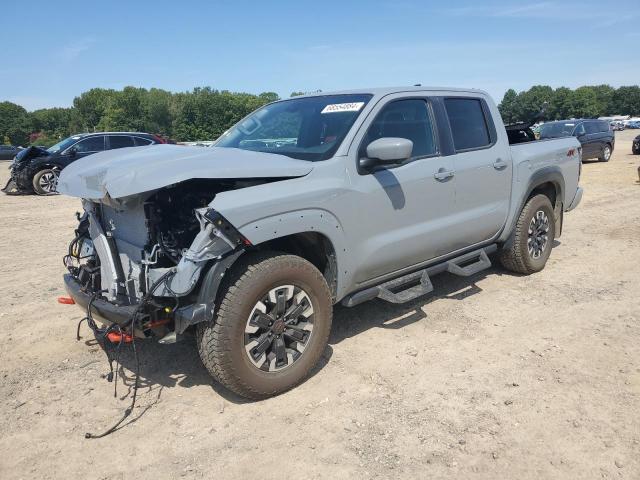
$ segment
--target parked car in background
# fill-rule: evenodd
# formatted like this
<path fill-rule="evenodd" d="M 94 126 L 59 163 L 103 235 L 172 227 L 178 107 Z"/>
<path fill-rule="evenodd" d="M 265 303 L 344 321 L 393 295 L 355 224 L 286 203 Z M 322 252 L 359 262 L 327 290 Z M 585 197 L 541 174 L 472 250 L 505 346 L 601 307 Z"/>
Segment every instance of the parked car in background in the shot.
<path fill-rule="evenodd" d="M 11 145 L 0 145 L 0 160 L 10 160 L 14 158 L 20 150 L 23 150 L 19 147 Z"/>
<path fill-rule="evenodd" d="M 640 154 L 640 135 L 639 135 L 635 137 L 632 144 L 632 153 L 637 155 Z"/>
<path fill-rule="evenodd" d="M 640 121 L 629 121 L 631 122 L 627 122 L 625 126 L 628 129 L 640 129 Z"/>
<path fill-rule="evenodd" d="M 615 136 L 608 121 L 603 120 L 581 119 L 574 120 L 564 120 L 545 123 L 540 130 L 540 139 L 557 138 L 571 136 L 576 137 L 581 144 L 582 148 L 582 160 L 596 158 L 601 161 L 608 162 L 610 158 L 615 145 Z"/>
<path fill-rule="evenodd" d="M 55 193 L 59 172 L 66 167 L 79 159 L 98 152 L 128 147 L 146 146 L 154 144 L 167 143 L 164 139 L 156 135 L 134 132 L 99 132 L 80 134 L 71 136 L 46 149 L 33 146 L 23 150 L 16 156 L 11 168 L 11 178 L 9 183 L 1 190 L 6 193 L 35 193 L 41 195 Z"/>
<path fill-rule="evenodd" d="M 611 128 L 612 130 L 617 131 L 623 131 L 625 128 L 625 126 L 623 122 L 621 121 L 612 121 L 611 123 L 610 121 Z"/>

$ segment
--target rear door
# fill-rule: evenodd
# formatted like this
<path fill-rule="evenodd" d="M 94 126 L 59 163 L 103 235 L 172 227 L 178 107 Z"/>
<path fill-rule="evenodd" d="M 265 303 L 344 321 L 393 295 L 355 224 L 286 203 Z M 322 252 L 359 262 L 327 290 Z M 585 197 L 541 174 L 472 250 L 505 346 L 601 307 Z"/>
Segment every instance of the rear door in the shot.
<path fill-rule="evenodd" d="M 593 158 L 599 155 L 601 150 L 601 140 L 602 134 L 600 131 L 599 126 L 597 121 L 586 121 L 582 124 L 584 124 L 585 131 L 586 133 L 584 137 L 585 139 L 581 142 L 583 145 L 583 157 L 585 156 L 584 153 L 585 147 L 588 153 L 586 158 Z"/>
<path fill-rule="evenodd" d="M 132 137 L 128 135 L 108 135 L 107 137 L 108 145 L 108 149 L 114 149 L 131 147 L 135 146 L 134 141 Z"/>
<path fill-rule="evenodd" d="M 447 97 L 443 99 L 454 148 L 455 184 L 455 221 L 447 234 L 451 241 L 450 251 L 470 246 L 491 239 L 502 229 L 508 215 L 511 189 L 512 165 L 509 146 L 504 129 L 500 130 L 503 135 L 499 138 L 493 118 L 497 111 L 492 113 L 491 108 L 483 97 Z"/>
<path fill-rule="evenodd" d="M 135 145 L 138 146 L 145 146 L 149 145 L 153 143 L 153 141 L 149 139 L 136 136 L 134 137 Z"/>

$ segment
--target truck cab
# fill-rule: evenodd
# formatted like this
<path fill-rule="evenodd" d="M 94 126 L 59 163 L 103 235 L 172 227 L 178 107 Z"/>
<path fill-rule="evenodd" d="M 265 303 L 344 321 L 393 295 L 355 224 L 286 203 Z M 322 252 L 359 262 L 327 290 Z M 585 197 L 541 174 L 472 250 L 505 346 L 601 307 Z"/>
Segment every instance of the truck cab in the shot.
<path fill-rule="evenodd" d="M 71 299 L 105 324 L 93 330 L 104 337 L 116 329 L 132 337 L 156 337 L 165 343 L 176 341 L 186 330 L 195 329 L 201 360 L 216 379 L 235 392 L 250 398 L 261 398 L 288 390 L 303 380 L 323 352 L 330 332 L 333 303 L 351 306 L 376 298 L 399 304 L 427 294 L 433 289 L 432 277 L 444 271 L 467 277 L 491 265 L 490 255 L 511 271 L 532 274 L 544 268 L 555 240 L 561 233 L 564 214 L 580 203 L 580 142 L 571 137 L 539 141 L 527 137 L 512 146 L 495 104 L 487 94 L 479 90 L 405 87 L 317 94 L 280 101 L 262 107 L 226 132 L 210 149 L 163 145 L 95 154 L 90 162 L 78 161 L 61 172 L 58 190 L 83 199 L 84 212 L 65 261 L 69 271 L 64 280 Z"/>

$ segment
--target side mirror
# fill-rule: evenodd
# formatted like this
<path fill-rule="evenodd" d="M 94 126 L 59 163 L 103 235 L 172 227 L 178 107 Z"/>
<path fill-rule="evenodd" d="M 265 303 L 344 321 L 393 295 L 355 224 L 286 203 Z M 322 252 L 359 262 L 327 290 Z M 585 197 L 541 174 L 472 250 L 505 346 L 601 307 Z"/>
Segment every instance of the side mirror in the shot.
<path fill-rule="evenodd" d="M 67 152 L 68 156 L 72 158 L 76 156 L 77 155 L 77 151 L 75 147 L 71 147 Z"/>
<path fill-rule="evenodd" d="M 366 152 L 366 158 L 362 158 L 359 162 L 361 167 L 365 169 L 370 169 L 379 165 L 391 165 L 399 163 L 411 157 L 413 148 L 413 141 L 404 138 L 384 137 L 371 142 L 367 147 Z"/>

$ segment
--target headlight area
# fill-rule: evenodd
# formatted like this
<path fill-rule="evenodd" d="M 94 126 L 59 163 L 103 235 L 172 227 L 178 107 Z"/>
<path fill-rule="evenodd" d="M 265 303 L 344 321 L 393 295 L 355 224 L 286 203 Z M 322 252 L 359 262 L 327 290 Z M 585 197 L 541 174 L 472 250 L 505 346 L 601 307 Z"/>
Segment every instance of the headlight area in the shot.
<path fill-rule="evenodd" d="M 122 220 L 133 220 L 137 214 L 133 210 L 116 214 L 101 204 L 84 201 L 84 214 L 78 216 L 79 223 L 63 261 L 69 272 L 64 280 L 71 299 L 87 310 L 87 322 L 95 324 L 93 317 L 119 326 L 115 329 L 137 337 L 158 337 L 162 343 L 172 343 L 188 326 L 205 320 L 212 309 L 205 301 L 203 306 L 195 289 L 204 271 L 215 270 L 231 263 L 250 243 L 220 213 L 207 206 L 190 211 L 200 229 L 189 246 L 180 250 L 173 242 L 170 247 L 163 244 L 163 235 L 156 232 L 148 220 L 144 224 L 147 228 L 144 249 L 135 249 L 136 232 Z M 225 266 L 219 274 L 224 276 Z"/>

